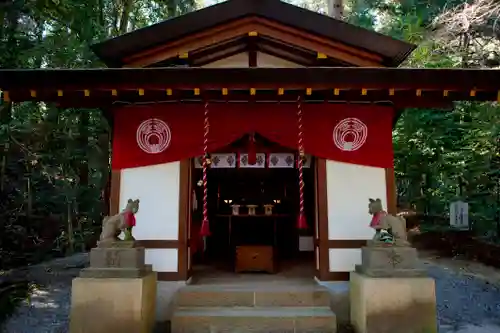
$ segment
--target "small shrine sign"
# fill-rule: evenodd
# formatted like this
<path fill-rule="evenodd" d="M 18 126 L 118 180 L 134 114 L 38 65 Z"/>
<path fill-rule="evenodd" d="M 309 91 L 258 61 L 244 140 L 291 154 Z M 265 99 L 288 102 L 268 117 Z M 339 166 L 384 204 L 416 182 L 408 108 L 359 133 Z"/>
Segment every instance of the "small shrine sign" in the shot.
<path fill-rule="evenodd" d="M 458 200 L 450 204 L 450 226 L 460 229 L 469 229 L 469 216 L 468 203 Z"/>

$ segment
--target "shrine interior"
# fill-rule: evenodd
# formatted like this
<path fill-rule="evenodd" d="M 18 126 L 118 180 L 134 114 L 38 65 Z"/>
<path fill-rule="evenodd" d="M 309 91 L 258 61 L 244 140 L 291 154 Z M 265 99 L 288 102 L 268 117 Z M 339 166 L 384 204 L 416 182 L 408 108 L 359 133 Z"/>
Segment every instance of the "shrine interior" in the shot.
<path fill-rule="evenodd" d="M 198 242 L 197 246 L 192 247 L 193 272 L 195 276 L 206 276 L 212 273 L 267 273 L 301 277 L 314 277 L 314 251 L 315 199 L 314 158 L 303 168 L 304 186 L 304 204 L 308 229 L 298 230 L 297 225 L 299 210 L 299 175 L 295 160 L 287 167 L 269 167 L 270 152 L 296 154 L 296 151 L 272 143 L 256 134 L 250 138 L 246 136 L 217 153 L 234 153 L 237 161 L 241 154 L 246 154 L 249 140 L 253 140 L 257 152 L 256 165 L 246 167 L 235 161 L 235 167 L 212 167 L 207 171 L 209 221 L 211 234 L 204 245 L 202 239 L 198 236 L 202 219 L 203 203 L 202 170 L 199 163 L 192 174 L 193 194 L 196 198 L 197 204 L 191 215 L 191 243 Z M 212 154 L 212 160 L 216 159 L 220 155 Z M 267 152 L 264 159 L 263 152 Z M 244 253 L 250 251 L 254 254 Z M 255 212 L 250 212 L 253 207 Z"/>

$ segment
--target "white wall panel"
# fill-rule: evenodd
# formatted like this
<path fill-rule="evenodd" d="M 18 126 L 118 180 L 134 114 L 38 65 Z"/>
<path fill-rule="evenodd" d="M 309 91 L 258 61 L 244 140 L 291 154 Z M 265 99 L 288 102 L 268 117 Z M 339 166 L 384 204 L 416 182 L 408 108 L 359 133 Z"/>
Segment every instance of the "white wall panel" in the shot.
<path fill-rule="evenodd" d="M 124 209 L 129 198 L 140 199 L 139 210 L 136 216 L 136 226 L 133 231 L 135 239 L 142 240 L 178 240 L 179 207 L 179 192 L 180 162 L 169 163 L 121 170 L 120 185 L 120 210 Z"/>
<path fill-rule="evenodd" d="M 330 272 L 345 272 L 354 271 L 356 265 L 361 264 L 361 249 L 329 249 L 329 268 Z"/>
<path fill-rule="evenodd" d="M 387 201 L 385 169 L 332 161 L 327 161 L 326 165 L 327 179 L 328 213 L 328 229 L 329 239 L 372 239 L 374 232 L 369 226 L 371 220 L 371 216 L 368 212 L 368 208 L 369 198 L 381 198 L 385 208 Z"/>
<path fill-rule="evenodd" d="M 178 249 L 146 249 L 145 254 L 145 263 L 153 265 L 153 270 L 157 272 L 177 272 L 178 268 Z"/>

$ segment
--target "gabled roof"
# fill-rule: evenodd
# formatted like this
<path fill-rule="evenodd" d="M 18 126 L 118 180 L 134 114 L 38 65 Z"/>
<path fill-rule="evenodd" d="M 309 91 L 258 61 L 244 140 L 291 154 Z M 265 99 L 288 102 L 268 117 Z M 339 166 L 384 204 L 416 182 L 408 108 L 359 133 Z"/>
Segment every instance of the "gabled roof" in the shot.
<path fill-rule="evenodd" d="M 248 17 L 257 17 L 267 19 L 283 25 L 306 31 L 314 35 L 342 43 L 349 46 L 381 56 L 385 66 L 397 66 L 414 50 L 416 46 L 375 32 L 352 25 L 342 21 L 277 0 L 231 0 L 152 25 L 94 45 L 93 49 L 97 56 L 103 60 L 109 67 L 121 67 L 125 57 L 147 50 L 213 27 Z"/>

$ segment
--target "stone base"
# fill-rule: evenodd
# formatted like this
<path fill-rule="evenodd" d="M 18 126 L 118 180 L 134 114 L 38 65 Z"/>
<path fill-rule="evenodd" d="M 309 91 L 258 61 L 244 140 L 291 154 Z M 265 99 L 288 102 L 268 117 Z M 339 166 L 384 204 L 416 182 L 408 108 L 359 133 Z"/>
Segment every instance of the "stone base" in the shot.
<path fill-rule="evenodd" d="M 91 249 L 90 254 L 90 267 L 95 268 L 115 268 L 140 269 L 144 267 L 145 263 L 145 249 L 142 247 L 135 247 L 131 248 L 125 247 L 118 247 L 98 248 L 100 247 Z"/>
<path fill-rule="evenodd" d="M 108 240 L 98 241 L 97 243 L 97 247 L 100 248 L 133 248 L 136 246 L 135 241 L 127 241 L 116 239 L 114 240 Z"/>
<path fill-rule="evenodd" d="M 144 277 L 152 272 L 152 265 L 144 265 L 144 267 L 140 269 L 128 268 L 94 268 L 92 267 L 86 268 L 80 271 L 80 277 L 83 278 L 99 278 L 97 279 L 106 278 L 124 278 L 122 279 L 139 278 Z"/>
<path fill-rule="evenodd" d="M 406 278 L 378 278 L 370 277 L 353 272 L 350 276 L 350 302 L 351 322 L 357 333 L 437 333 L 436 302 L 434 279 L 426 277 Z"/>
<path fill-rule="evenodd" d="M 155 315 L 157 279 L 154 271 L 146 276 L 134 279 L 123 279 L 115 278 L 105 279 L 83 278 L 74 278 L 72 286 L 72 296 L 69 333 L 107 333 L 111 332 L 130 333 L 151 333 L 154 326 Z"/>
<path fill-rule="evenodd" d="M 362 247 L 361 251 L 362 253 L 362 265 L 367 268 L 374 269 L 413 269 L 418 267 L 418 259 L 417 250 L 412 247 L 380 246 L 375 246 L 373 247 Z"/>
<path fill-rule="evenodd" d="M 396 277 L 401 278 L 410 277 L 408 278 L 415 277 L 427 277 L 428 275 L 427 271 L 424 269 L 415 268 L 411 269 L 400 269 L 394 268 L 384 269 L 368 268 L 362 265 L 356 265 L 355 270 L 357 273 L 371 277 L 378 278 L 391 278 Z"/>

